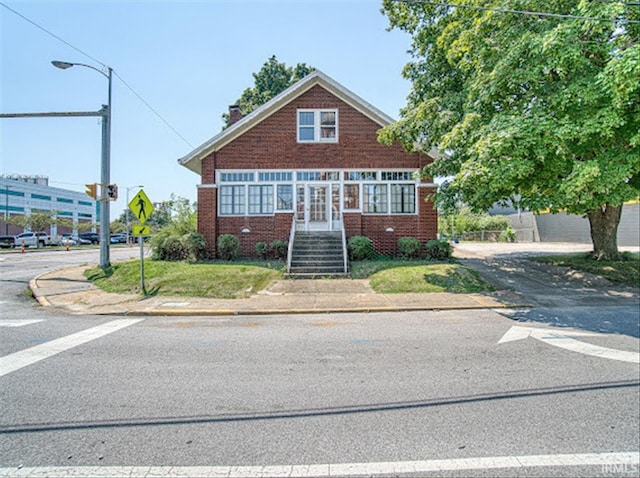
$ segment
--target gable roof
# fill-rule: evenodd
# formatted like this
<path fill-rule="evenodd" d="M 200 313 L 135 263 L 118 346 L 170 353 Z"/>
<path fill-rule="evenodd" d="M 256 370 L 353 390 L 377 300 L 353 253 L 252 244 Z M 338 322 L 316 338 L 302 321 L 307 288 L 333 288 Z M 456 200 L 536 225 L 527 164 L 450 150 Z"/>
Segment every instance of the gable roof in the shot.
<path fill-rule="evenodd" d="M 240 120 L 205 142 L 183 157 L 177 160 L 180 164 L 201 175 L 202 159 L 215 151 L 220 149 L 283 107 L 315 86 L 320 86 L 378 124 L 383 127 L 393 122 L 393 118 L 387 115 L 319 70 L 315 70 Z"/>

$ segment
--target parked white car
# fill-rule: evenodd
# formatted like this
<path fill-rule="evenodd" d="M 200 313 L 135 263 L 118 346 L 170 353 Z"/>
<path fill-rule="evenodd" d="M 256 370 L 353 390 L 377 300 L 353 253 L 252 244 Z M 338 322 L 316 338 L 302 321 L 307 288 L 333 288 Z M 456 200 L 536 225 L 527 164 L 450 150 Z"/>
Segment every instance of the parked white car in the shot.
<path fill-rule="evenodd" d="M 51 245 L 51 238 L 47 233 L 43 232 L 25 232 L 16 236 L 15 243 L 16 247 L 22 247 L 23 244 L 26 247 L 40 247 L 44 246 Z"/>
<path fill-rule="evenodd" d="M 84 239 L 73 234 L 63 234 L 58 237 L 56 243 L 62 246 L 71 245 L 69 246 L 76 245 L 91 244 L 91 241 L 87 239 Z"/>

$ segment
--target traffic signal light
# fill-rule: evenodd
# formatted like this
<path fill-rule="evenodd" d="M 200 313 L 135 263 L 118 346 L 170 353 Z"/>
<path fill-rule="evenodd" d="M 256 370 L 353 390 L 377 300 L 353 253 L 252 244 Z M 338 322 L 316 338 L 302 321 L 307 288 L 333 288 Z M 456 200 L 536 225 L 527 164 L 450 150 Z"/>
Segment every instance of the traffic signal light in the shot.
<path fill-rule="evenodd" d="M 91 184 L 87 184 L 85 185 L 86 189 L 85 194 L 86 194 L 94 199 L 98 199 L 97 189 L 97 185 L 98 184 L 95 183 Z"/>
<path fill-rule="evenodd" d="M 111 184 L 107 185 L 107 198 L 110 200 L 117 200 L 118 194 L 118 186 L 115 184 Z"/>

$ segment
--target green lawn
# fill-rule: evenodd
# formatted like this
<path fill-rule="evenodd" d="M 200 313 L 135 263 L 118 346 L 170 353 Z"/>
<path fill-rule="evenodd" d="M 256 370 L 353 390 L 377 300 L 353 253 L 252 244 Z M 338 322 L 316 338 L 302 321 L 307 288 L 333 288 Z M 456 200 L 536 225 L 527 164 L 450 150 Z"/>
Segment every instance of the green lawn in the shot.
<path fill-rule="evenodd" d="M 622 259 L 617 261 L 597 261 L 590 258 L 589 254 L 585 254 L 581 253 L 577 254 L 559 255 L 536 257 L 535 260 L 544 263 L 567 267 L 577 271 L 590 273 L 604 277 L 610 281 L 636 287 L 640 287 L 640 254 L 627 252 L 622 254 Z"/>
<path fill-rule="evenodd" d="M 415 265 L 408 265 L 389 268 L 377 272 L 370 276 L 370 285 L 377 293 L 422 293 L 437 292 L 474 293 L 494 290 L 491 286 L 481 279 L 476 271 L 454 263 L 439 263 Z"/>
<path fill-rule="evenodd" d="M 144 260 L 145 287 L 148 293 L 154 295 L 222 298 L 242 298 L 251 296 L 275 280 L 282 278 L 283 272 L 265 267 L 222 263 L 200 264 Z M 107 292 L 122 293 L 140 293 L 140 261 L 132 261 L 115 264 L 105 271 L 99 268 L 88 269 L 85 273 L 86 277 Z"/>
<path fill-rule="evenodd" d="M 248 297 L 266 287 L 272 282 L 283 278 L 282 264 L 276 264 L 277 270 L 269 263 L 233 263 L 221 262 L 197 264 L 182 262 L 173 262 L 145 260 L 145 286 L 147 293 L 152 295 L 224 298 L 241 298 Z M 372 288 L 380 293 L 425 292 L 448 292 L 467 293 L 493 290 L 490 286 L 481 280 L 475 271 L 454 263 L 426 263 L 422 261 L 365 261 L 354 263 L 358 278 L 368 277 Z M 99 268 L 85 270 L 85 276 L 105 291 L 117 293 L 140 293 L 139 260 L 115 264 L 105 271 Z"/>

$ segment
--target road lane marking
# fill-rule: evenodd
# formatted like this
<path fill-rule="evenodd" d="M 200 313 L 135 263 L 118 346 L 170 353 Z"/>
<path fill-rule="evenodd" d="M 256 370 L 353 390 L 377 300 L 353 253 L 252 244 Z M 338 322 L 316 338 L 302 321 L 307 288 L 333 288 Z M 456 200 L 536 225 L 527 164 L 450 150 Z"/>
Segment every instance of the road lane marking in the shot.
<path fill-rule="evenodd" d="M 0 376 L 3 376 L 27 366 L 83 344 L 137 323 L 145 319 L 119 319 L 82 331 L 48 342 L 2 357 L 0 357 Z"/>
<path fill-rule="evenodd" d="M 602 472 L 624 470 L 628 473 L 637 473 L 640 463 L 640 452 L 613 452 L 611 453 L 596 453 L 486 457 L 393 462 L 323 464 L 295 465 L 239 466 L 159 466 L 49 467 L 0 468 L 0 478 L 47 476 L 49 478 L 59 478 L 73 476 L 81 476 L 88 478 L 126 476 L 163 478 L 185 476 L 207 478 L 212 477 L 243 478 L 272 477 L 289 477 L 310 478 L 314 477 L 395 475 L 422 473 L 439 473 L 452 471 L 506 469 L 522 469 L 538 467 L 600 466 Z"/>
<path fill-rule="evenodd" d="M 576 332 L 567 330 L 551 329 L 517 326 L 512 326 L 503 336 L 499 341 L 498 344 L 524 339 L 531 337 L 541 341 L 547 344 L 575 352 L 596 357 L 639 364 L 640 362 L 640 353 L 613 349 L 579 341 L 572 338 L 574 336 L 598 336 L 602 334 L 580 332 Z"/>
<path fill-rule="evenodd" d="M 44 321 L 44 319 L 4 319 L 0 321 L 0 327 L 20 327 L 40 322 Z"/>

